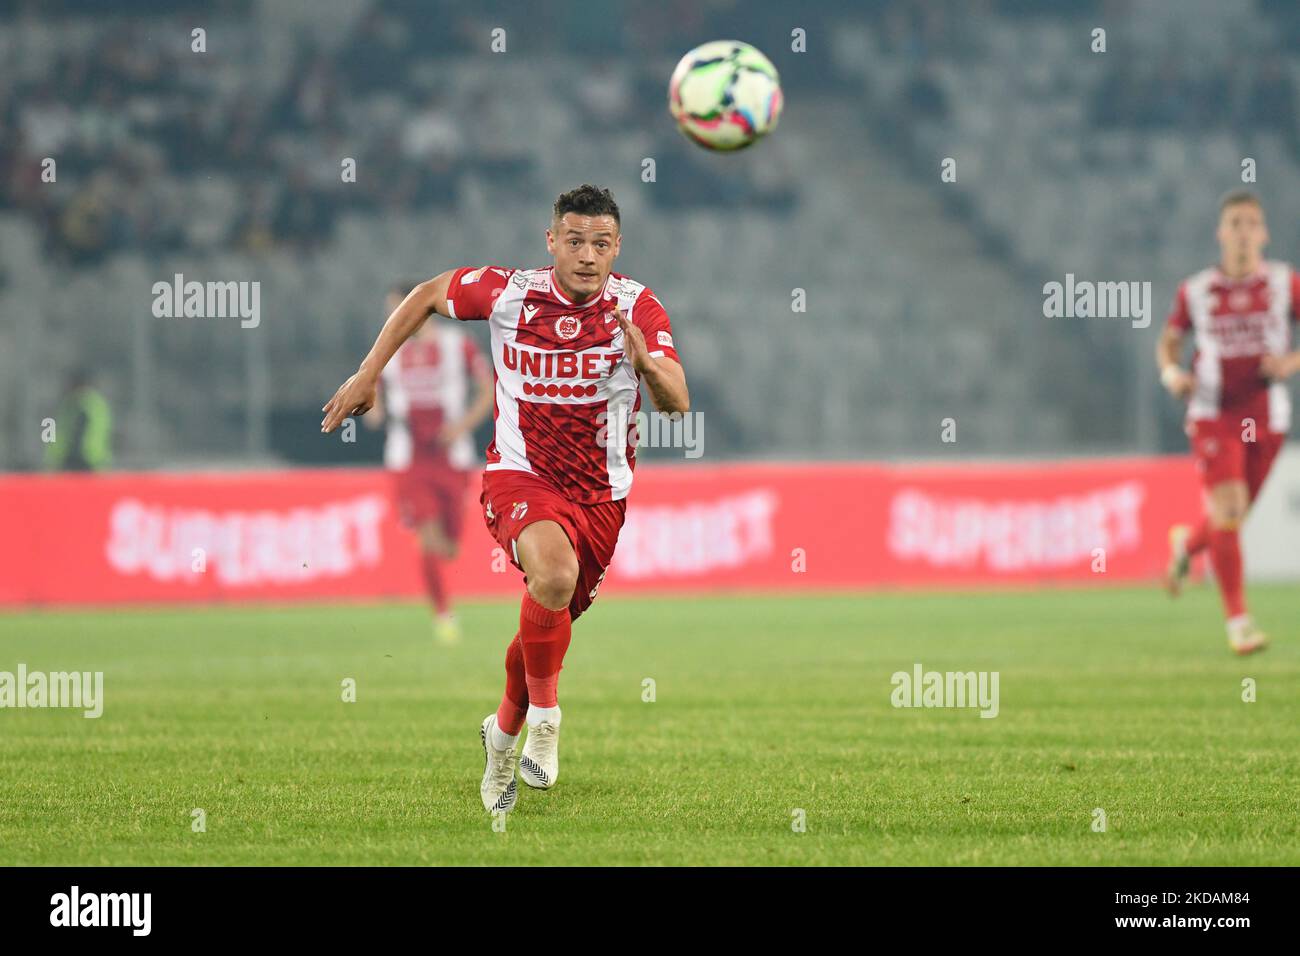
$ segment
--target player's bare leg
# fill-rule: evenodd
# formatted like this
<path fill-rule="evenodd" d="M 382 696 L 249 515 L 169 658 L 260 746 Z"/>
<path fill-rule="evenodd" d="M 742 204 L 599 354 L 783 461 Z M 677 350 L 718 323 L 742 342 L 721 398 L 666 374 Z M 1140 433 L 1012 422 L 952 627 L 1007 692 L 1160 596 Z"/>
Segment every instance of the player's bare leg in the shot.
<path fill-rule="evenodd" d="M 530 788 L 549 789 L 558 779 L 558 740 L 561 717 L 557 693 L 559 671 L 571 637 L 570 603 L 578 581 L 579 567 L 577 557 L 566 533 L 555 521 L 538 521 L 525 528 L 517 542 L 518 556 L 527 576 L 528 588 L 521 610 L 520 632 L 529 698 L 527 713 L 528 734 L 519 764 L 519 775 Z"/>
<path fill-rule="evenodd" d="M 1227 633 L 1230 646 L 1236 653 L 1244 655 L 1263 649 L 1267 644 L 1266 636 L 1255 626 L 1246 609 L 1244 597 L 1244 576 L 1240 542 L 1240 528 L 1246 516 L 1250 501 L 1249 488 L 1244 480 L 1232 480 L 1213 485 L 1209 495 L 1210 539 L 1210 556 L 1223 601 L 1227 620 Z"/>
<path fill-rule="evenodd" d="M 452 645 L 460 641 L 459 627 L 452 613 L 444 582 L 442 565 L 456 557 L 457 547 L 438 520 L 431 520 L 419 524 L 418 533 L 421 550 L 421 564 L 426 586 L 434 611 L 434 636 L 441 644 Z"/>

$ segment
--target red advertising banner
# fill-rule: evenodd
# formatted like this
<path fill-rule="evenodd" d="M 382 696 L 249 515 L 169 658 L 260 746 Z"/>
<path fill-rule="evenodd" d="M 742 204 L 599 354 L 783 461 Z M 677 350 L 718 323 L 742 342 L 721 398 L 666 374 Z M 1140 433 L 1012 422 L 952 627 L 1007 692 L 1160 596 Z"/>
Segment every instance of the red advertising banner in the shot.
<path fill-rule="evenodd" d="M 783 590 L 1151 581 L 1164 565 L 1167 527 L 1200 513 L 1200 492 L 1193 468 L 1185 458 L 1129 458 L 1092 461 L 941 465 L 806 464 L 642 466 L 638 471 L 618 549 L 601 594 L 632 591 Z M 0 606 L 398 597 L 421 594 L 415 539 L 396 518 L 391 476 L 380 470 L 339 469 L 243 473 L 0 476 Z M 448 581 L 457 596 L 515 595 L 520 577 L 482 526 L 476 478 L 465 500 L 466 520 L 460 555 L 449 569 Z"/>

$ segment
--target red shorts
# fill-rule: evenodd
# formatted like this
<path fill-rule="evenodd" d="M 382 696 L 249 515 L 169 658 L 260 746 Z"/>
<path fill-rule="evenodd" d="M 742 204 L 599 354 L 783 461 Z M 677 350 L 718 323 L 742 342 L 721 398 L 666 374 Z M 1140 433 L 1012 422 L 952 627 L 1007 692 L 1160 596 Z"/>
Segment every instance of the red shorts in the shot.
<path fill-rule="evenodd" d="M 1204 486 L 1208 489 L 1226 481 L 1245 481 L 1248 487 L 1251 500 L 1255 498 L 1263 484 L 1286 438 L 1284 434 L 1268 431 L 1265 425 L 1256 425 L 1252 441 L 1244 440 L 1251 435 L 1238 416 L 1229 414 L 1216 419 L 1198 420 L 1189 423 L 1188 430 L 1192 449 Z"/>
<path fill-rule="evenodd" d="M 484 471 L 481 501 L 487 528 L 516 566 L 520 568 L 516 547 L 518 536 L 531 523 L 543 520 L 555 521 L 564 530 L 575 550 L 579 567 L 578 582 L 569 606 L 572 620 L 578 618 L 592 603 L 612 557 L 624 519 L 627 500 L 608 501 L 587 505 L 572 503 L 549 481 L 530 473 L 512 470 Z"/>
<path fill-rule="evenodd" d="M 415 529 L 428 522 L 438 521 L 448 539 L 458 542 L 462 528 L 469 472 L 442 465 L 428 465 L 417 464 L 393 473 L 399 515 L 404 524 Z"/>

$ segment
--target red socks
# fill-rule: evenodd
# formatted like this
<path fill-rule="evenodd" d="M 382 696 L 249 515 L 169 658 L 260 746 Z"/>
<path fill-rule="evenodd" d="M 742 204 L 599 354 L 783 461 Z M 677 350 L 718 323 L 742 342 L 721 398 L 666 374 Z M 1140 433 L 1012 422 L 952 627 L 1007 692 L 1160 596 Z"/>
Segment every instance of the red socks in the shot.
<path fill-rule="evenodd" d="M 1193 557 L 1209 546 L 1211 529 L 1208 518 L 1203 518 L 1194 528 L 1189 535 L 1185 543 L 1186 552 L 1189 557 Z"/>
<path fill-rule="evenodd" d="M 529 704 L 542 708 L 558 706 L 557 689 L 559 672 L 571 639 L 571 617 L 567 606 L 557 610 L 548 609 L 537 602 L 526 592 L 522 600 L 519 632 L 524 660 Z"/>
<path fill-rule="evenodd" d="M 526 591 L 521 606 L 520 629 L 507 649 L 505 663 L 507 678 L 505 692 L 497 712 L 497 724 L 502 732 L 512 736 L 520 733 L 530 703 L 538 707 L 558 707 L 557 691 L 559 672 L 571 639 L 571 620 L 568 607 L 552 611 L 540 605 Z"/>
<path fill-rule="evenodd" d="M 505 666 L 507 677 L 505 693 L 497 713 L 497 723 L 502 732 L 512 736 L 518 734 L 525 720 L 529 699 L 522 643 L 517 633 L 506 651 Z"/>
<path fill-rule="evenodd" d="M 431 552 L 422 552 L 421 561 L 426 591 L 438 614 L 444 614 L 448 611 L 449 607 L 443 580 L 441 564 L 441 557 Z"/>
<path fill-rule="evenodd" d="M 1246 613 L 1243 591 L 1243 567 L 1238 530 L 1212 529 L 1209 533 L 1210 558 L 1225 607 L 1226 616 L 1231 619 Z"/>

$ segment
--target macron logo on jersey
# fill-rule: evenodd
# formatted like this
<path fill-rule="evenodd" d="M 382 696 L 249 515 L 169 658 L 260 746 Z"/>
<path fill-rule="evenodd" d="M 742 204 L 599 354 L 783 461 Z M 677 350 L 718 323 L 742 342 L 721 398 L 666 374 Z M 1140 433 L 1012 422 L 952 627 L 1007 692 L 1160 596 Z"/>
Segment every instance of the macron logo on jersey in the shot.
<path fill-rule="evenodd" d="M 531 305 L 524 305 L 523 310 L 525 317 L 525 324 L 529 324 L 539 310 L 539 306 Z"/>

